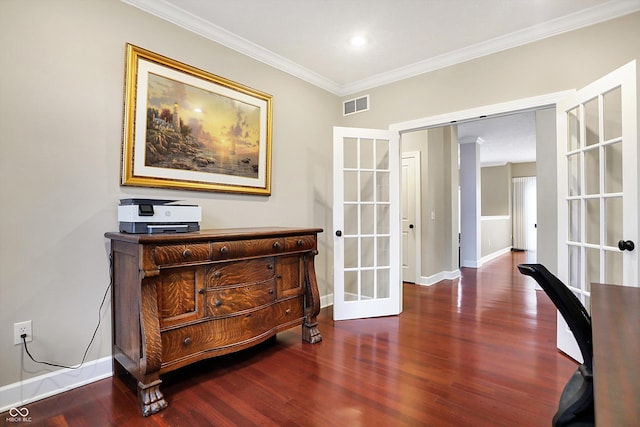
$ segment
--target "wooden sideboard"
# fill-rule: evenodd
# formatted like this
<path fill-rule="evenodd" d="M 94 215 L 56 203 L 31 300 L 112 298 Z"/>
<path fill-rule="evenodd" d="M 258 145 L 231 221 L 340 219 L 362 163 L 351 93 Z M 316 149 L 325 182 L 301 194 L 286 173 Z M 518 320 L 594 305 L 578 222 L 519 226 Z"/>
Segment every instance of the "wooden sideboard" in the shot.
<path fill-rule="evenodd" d="M 140 234 L 106 233 L 105 237 L 111 240 L 114 372 L 125 370 L 138 380 L 138 398 L 144 417 L 158 412 L 168 406 L 160 389 L 160 375 L 200 360 L 241 350 L 262 342 L 280 331 L 302 325 L 302 341 L 316 343 L 322 340 L 315 321 L 321 307 L 314 268 L 314 258 L 317 253 L 317 235 L 323 229 L 313 228 L 246 228 L 209 230 L 182 234 Z"/>

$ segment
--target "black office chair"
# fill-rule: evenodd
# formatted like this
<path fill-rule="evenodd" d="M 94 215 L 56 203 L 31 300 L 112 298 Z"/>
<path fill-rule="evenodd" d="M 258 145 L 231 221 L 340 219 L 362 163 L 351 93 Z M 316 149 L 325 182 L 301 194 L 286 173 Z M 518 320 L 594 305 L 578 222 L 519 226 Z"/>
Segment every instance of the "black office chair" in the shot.
<path fill-rule="evenodd" d="M 573 427 L 594 426 L 593 371 L 593 355 L 591 318 L 578 298 L 555 276 L 551 273 L 541 264 L 521 264 L 517 266 L 521 273 L 532 277 L 540 285 L 562 315 L 576 339 L 584 361 L 570 378 L 561 395 L 558 409 L 552 420 L 552 427 L 558 427 L 569 426 Z"/>

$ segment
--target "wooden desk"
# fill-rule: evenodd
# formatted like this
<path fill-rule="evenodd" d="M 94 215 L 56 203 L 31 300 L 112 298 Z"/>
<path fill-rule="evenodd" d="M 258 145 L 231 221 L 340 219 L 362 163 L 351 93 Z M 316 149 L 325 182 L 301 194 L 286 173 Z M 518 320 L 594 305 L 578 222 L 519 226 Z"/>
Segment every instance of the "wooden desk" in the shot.
<path fill-rule="evenodd" d="M 606 427 L 640 426 L 640 288 L 597 284 L 592 284 L 591 307 L 594 359 L 594 389 L 596 425 Z"/>

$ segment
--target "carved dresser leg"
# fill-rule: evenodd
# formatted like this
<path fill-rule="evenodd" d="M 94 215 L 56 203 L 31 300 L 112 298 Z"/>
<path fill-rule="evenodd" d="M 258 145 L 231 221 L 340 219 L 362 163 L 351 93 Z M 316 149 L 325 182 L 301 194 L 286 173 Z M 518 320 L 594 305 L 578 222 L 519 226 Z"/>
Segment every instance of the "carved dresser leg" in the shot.
<path fill-rule="evenodd" d="M 317 316 L 320 311 L 320 300 L 315 273 L 314 262 L 314 257 L 319 253 L 315 250 L 305 256 L 304 278 L 305 286 L 305 316 L 302 329 L 302 337 L 303 341 L 314 344 L 323 340 L 318 328 Z"/>
<path fill-rule="evenodd" d="M 322 336 L 317 328 L 318 324 L 317 322 L 310 323 L 305 319 L 302 329 L 302 337 L 303 341 L 313 344 L 317 343 L 322 341 Z"/>
<path fill-rule="evenodd" d="M 142 382 L 138 382 L 138 398 L 142 413 L 145 417 L 159 412 L 167 407 L 167 403 L 159 387 L 162 382 L 160 379 L 149 384 L 143 384 Z"/>

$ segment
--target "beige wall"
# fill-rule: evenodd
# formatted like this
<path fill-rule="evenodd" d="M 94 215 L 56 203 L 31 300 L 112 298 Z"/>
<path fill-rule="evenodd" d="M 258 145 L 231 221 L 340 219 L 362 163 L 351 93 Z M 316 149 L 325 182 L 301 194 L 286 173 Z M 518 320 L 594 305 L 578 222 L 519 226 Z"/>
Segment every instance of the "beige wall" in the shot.
<path fill-rule="evenodd" d="M 139 197 L 178 199 L 203 206 L 202 228 L 278 225 L 323 227 L 316 265 L 321 295 L 332 293 L 332 241 L 331 222 L 332 198 L 331 155 L 332 126 L 340 120 L 340 100 L 334 95 L 115 0 L 36 0 L 30 1 L 6 0 L 0 1 L 0 66 L 3 72 L 0 81 L 0 198 L 4 206 L 0 223 L 0 302 L 0 387 L 50 370 L 26 361 L 24 372 L 20 367 L 20 347 L 13 345 L 13 323 L 32 319 L 35 339 L 29 349 L 41 359 L 69 365 L 79 362 L 98 319 L 98 307 L 109 282 L 108 244 L 102 233 L 117 230 L 116 207 L 120 198 Z M 119 187 L 125 45 L 129 42 L 273 95 L 273 167 L 272 196 L 268 197 L 128 187 Z M 111 355 L 110 310 L 107 306 L 101 316 L 103 323 L 96 342 L 87 356 L 88 361 Z"/>
<path fill-rule="evenodd" d="M 510 215 L 511 208 L 510 204 L 511 168 L 511 164 L 507 164 L 502 166 L 484 167 L 481 168 L 481 216 L 495 216 Z"/>
<path fill-rule="evenodd" d="M 525 163 L 511 163 L 511 176 L 515 178 L 516 177 L 531 177 L 536 176 L 536 162 L 527 162 Z"/>
<path fill-rule="evenodd" d="M 420 152 L 421 164 L 421 184 L 420 229 L 421 263 L 417 272 L 418 281 L 437 274 L 456 270 L 458 266 L 457 236 L 458 232 L 457 209 L 458 182 L 457 161 L 457 138 L 452 134 L 451 127 L 440 127 L 431 129 L 407 133 L 402 135 L 402 152 L 415 151 Z"/>
<path fill-rule="evenodd" d="M 491 217 L 485 217 L 481 218 L 481 257 L 484 258 L 498 253 L 512 246 L 512 221 L 511 217 L 499 216 L 495 216 Z"/>

